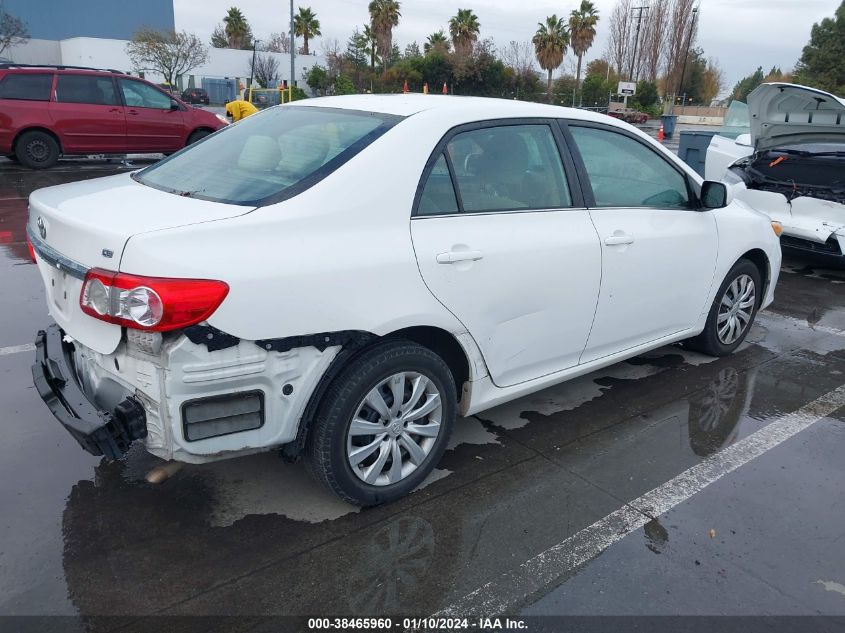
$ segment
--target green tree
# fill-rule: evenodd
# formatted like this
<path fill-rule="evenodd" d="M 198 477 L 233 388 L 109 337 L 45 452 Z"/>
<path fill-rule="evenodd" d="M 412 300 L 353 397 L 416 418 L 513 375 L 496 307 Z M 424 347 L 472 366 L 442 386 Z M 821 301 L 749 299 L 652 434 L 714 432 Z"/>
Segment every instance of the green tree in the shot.
<path fill-rule="evenodd" d="M 569 20 L 569 26 L 572 50 L 577 57 L 576 85 L 580 85 L 583 56 L 592 45 L 596 35 L 596 25 L 599 19 L 598 11 L 590 0 L 582 0 L 579 8 L 571 12 Z M 573 106 L 575 105 L 573 92 Z"/>
<path fill-rule="evenodd" d="M 383 70 L 385 69 L 393 48 L 392 41 L 392 31 L 398 24 L 401 16 L 399 0 L 372 0 L 369 4 L 370 24 L 377 47 L 382 59 Z"/>
<path fill-rule="evenodd" d="M 812 26 L 810 41 L 804 48 L 795 70 L 796 82 L 812 86 L 839 95 L 845 93 L 845 0 L 842 1 L 833 18 L 826 18 Z"/>
<path fill-rule="evenodd" d="M 294 30 L 295 36 L 299 36 L 303 38 L 303 55 L 309 55 L 309 40 L 317 36 L 321 36 L 320 23 L 315 14 L 310 7 L 304 8 L 298 6 L 298 12 L 294 17 Z"/>
<path fill-rule="evenodd" d="M 229 48 L 238 49 L 247 49 L 251 48 L 253 39 L 251 27 L 248 21 L 240 9 L 236 7 L 231 7 L 227 12 L 223 20 L 225 38 Z"/>
<path fill-rule="evenodd" d="M 640 80 L 636 86 L 636 94 L 631 103 L 632 107 L 644 110 L 648 110 L 658 103 L 659 97 L 658 88 L 656 82 L 645 80 Z"/>
<path fill-rule="evenodd" d="M 584 105 L 592 107 L 603 107 L 607 105 L 609 95 L 614 91 L 615 87 L 610 85 L 605 79 L 605 75 L 595 74 L 587 74 L 585 77 L 581 87 L 582 92 L 581 101 Z"/>
<path fill-rule="evenodd" d="M 443 30 L 442 29 L 433 33 L 428 36 L 423 48 L 425 54 L 429 54 L 431 52 L 437 52 L 443 54 L 450 52 L 450 44 Z"/>
<path fill-rule="evenodd" d="M 758 67 L 756 71 L 752 75 L 742 78 L 735 86 L 729 98 L 731 100 L 746 102 L 748 94 L 749 94 L 763 82 L 764 76 L 762 67 Z"/>
<path fill-rule="evenodd" d="M 418 44 L 416 41 L 415 41 L 410 44 L 406 45 L 403 55 L 403 57 L 408 58 L 421 57 L 422 53 Z"/>
<path fill-rule="evenodd" d="M 547 71 L 547 96 L 550 104 L 552 100 L 552 81 L 553 71 L 562 64 L 570 40 L 570 36 L 566 22 L 555 15 L 547 17 L 545 24 L 538 22 L 538 29 L 532 39 L 537 60 L 542 69 Z"/>
<path fill-rule="evenodd" d="M 335 80 L 334 85 L 334 94 L 339 95 L 356 94 L 356 89 L 352 81 L 347 77 L 343 75 L 339 75 Z"/>
<path fill-rule="evenodd" d="M 449 30 L 454 48 L 456 53 L 467 54 L 471 52 L 474 44 L 478 39 L 480 31 L 480 24 L 477 17 L 471 9 L 458 9 L 457 14 L 450 19 L 449 24 Z"/>

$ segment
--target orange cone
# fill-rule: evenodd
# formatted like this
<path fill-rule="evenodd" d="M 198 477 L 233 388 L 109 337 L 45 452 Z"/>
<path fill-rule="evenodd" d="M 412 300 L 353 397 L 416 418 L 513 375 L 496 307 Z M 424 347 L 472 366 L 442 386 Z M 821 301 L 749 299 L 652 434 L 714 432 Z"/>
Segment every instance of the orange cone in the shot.
<path fill-rule="evenodd" d="M 448 90 L 447 83 L 444 81 L 442 89 L 442 94 L 446 95 L 448 94 Z"/>
<path fill-rule="evenodd" d="M 428 94 L 429 92 L 429 87 L 427 81 L 423 86 L 423 94 Z"/>
<path fill-rule="evenodd" d="M 665 139 L 665 136 L 663 124 L 661 124 L 660 128 L 659 128 L 657 136 L 657 140 L 662 141 Z"/>
<path fill-rule="evenodd" d="M 407 78 L 404 82 L 402 92 L 407 94 L 409 92 L 409 88 L 407 80 Z"/>

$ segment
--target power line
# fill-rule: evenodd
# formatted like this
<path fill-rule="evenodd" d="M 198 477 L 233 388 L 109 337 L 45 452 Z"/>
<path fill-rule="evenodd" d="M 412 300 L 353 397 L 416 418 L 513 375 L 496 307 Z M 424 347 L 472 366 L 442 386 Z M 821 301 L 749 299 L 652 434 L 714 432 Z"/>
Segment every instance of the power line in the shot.
<path fill-rule="evenodd" d="M 629 78 L 631 81 L 635 81 L 634 72 L 635 63 L 637 56 L 641 24 L 643 17 L 643 11 L 647 12 L 650 8 L 646 5 L 636 7 L 632 10 L 637 12 L 637 24 L 633 54 L 631 60 Z"/>

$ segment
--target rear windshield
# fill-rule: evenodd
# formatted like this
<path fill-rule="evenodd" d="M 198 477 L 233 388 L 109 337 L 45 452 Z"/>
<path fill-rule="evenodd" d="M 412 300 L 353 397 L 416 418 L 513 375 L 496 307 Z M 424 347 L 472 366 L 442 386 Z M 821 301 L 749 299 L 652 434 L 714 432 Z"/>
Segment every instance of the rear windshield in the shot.
<path fill-rule="evenodd" d="M 246 118 L 197 144 L 137 173 L 133 177 L 143 184 L 180 195 L 233 204 L 259 206 L 274 203 L 291 197 L 312 186 L 358 153 L 402 118 L 391 115 L 329 108 L 286 106 L 273 108 Z"/>

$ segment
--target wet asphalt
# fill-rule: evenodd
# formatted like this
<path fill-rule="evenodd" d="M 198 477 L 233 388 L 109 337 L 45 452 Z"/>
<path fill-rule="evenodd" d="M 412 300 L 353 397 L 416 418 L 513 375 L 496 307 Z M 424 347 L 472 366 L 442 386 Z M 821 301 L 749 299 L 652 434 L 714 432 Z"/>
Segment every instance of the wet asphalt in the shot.
<path fill-rule="evenodd" d="M 391 505 L 361 511 L 338 500 L 310 480 L 302 468 L 266 454 L 184 469 L 160 486 L 146 484 L 143 476 L 159 462 L 136 446 L 121 462 L 106 462 L 84 453 L 51 416 L 31 385 L 32 352 L 11 348 L 33 342 L 36 330 L 49 323 L 39 275 L 27 257 L 24 228 L 28 193 L 40 187 L 142 167 L 144 161 L 66 161 L 48 171 L 30 172 L 0 158 L 0 279 L 4 293 L 0 320 L 0 615 L 121 616 L 112 620 L 78 621 L 80 630 L 145 630 L 143 615 L 270 615 L 421 616 L 441 611 L 489 581 L 536 559 L 570 537 L 589 533 L 596 522 L 698 464 L 712 460 L 778 420 L 845 384 L 845 271 L 819 269 L 794 258 L 785 261 L 774 305 L 760 315 L 747 341 L 734 356 L 716 360 L 672 345 L 461 421 L 442 463 L 422 489 Z M 545 569 L 550 580 L 529 595 L 501 595 L 513 615 L 845 615 L 845 410 L 840 408 L 647 522 L 588 559 Z"/>

